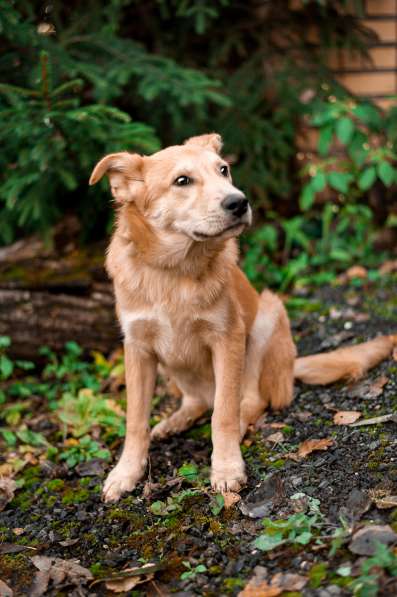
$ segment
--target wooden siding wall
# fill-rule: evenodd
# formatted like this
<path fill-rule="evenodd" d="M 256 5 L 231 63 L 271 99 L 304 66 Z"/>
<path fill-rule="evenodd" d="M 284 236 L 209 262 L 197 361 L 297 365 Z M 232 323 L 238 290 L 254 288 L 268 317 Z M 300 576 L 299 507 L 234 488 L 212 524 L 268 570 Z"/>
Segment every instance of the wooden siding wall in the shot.
<path fill-rule="evenodd" d="M 397 95 L 397 0 L 365 0 L 365 15 L 363 19 L 363 24 L 377 33 L 379 40 L 368 47 L 370 60 L 366 60 L 357 56 L 353 56 L 346 50 L 337 50 L 332 53 L 330 60 L 330 65 L 337 78 L 349 91 L 361 97 L 372 99 L 382 107 L 388 107 L 392 101 L 389 96 Z"/>

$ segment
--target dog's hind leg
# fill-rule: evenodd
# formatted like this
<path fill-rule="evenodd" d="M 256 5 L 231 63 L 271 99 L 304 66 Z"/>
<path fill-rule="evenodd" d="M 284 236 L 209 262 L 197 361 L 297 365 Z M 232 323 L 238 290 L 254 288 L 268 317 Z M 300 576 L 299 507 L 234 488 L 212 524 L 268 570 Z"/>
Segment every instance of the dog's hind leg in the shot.
<path fill-rule="evenodd" d="M 276 410 L 284 408 L 291 402 L 293 393 L 293 368 L 296 351 L 291 335 L 288 317 L 279 298 L 271 292 L 266 290 L 261 295 L 257 314 L 251 330 L 247 350 L 243 390 L 243 395 L 240 412 L 240 432 L 243 437 L 249 425 L 255 423 L 269 405 Z"/>
<path fill-rule="evenodd" d="M 208 410 L 208 404 L 199 398 L 189 395 L 184 395 L 182 401 L 180 408 L 170 416 L 159 423 L 151 430 L 151 437 L 154 439 L 160 439 L 170 435 L 180 433 L 187 429 L 202 415 Z"/>

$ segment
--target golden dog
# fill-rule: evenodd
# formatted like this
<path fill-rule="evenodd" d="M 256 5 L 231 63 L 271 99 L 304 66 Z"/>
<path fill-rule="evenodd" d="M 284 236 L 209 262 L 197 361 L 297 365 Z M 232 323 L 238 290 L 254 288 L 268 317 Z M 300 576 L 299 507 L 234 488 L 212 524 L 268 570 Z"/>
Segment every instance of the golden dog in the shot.
<path fill-rule="evenodd" d="M 292 401 L 294 376 L 308 383 L 325 384 L 344 377 L 357 378 L 389 353 L 397 337 L 385 336 L 361 345 L 309 357 L 297 358 L 286 312 L 280 300 L 268 290 L 258 295 L 237 265 L 238 252 L 236 238 L 251 221 L 251 209 L 244 194 L 233 185 L 228 164 L 220 157 L 221 139 L 216 133 L 190 138 L 184 145 L 169 147 L 150 156 L 142 156 L 125 152 L 108 155 L 97 164 L 90 178 L 90 184 L 95 184 L 105 173 L 109 177 L 113 196 L 119 207 L 116 226 L 107 255 L 106 268 L 114 283 L 117 313 L 124 336 L 125 365 L 127 393 L 127 423 L 125 445 L 119 461 L 106 480 L 103 491 L 105 501 L 118 500 L 123 492 L 131 491 L 145 472 L 150 438 L 159 438 L 185 430 L 207 410 L 212 409 L 212 459 L 211 484 L 215 491 L 239 490 L 246 477 L 239 444 L 248 426 L 256 421 L 267 408 L 282 409 Z M 150 430 L 148 423 L 158 365 L 162 365 L 166 373 L 177 385 L 183 396 L 180 409 Z"/>

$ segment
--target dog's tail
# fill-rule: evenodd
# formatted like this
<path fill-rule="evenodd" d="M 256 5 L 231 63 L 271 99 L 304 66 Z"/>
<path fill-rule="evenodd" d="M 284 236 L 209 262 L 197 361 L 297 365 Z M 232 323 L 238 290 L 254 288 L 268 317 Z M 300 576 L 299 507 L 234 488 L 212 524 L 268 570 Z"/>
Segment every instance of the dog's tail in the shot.
<path fill-rule="evenodd" d="M 391 354 L 393 348 L 397 346 L 397 335 L 387 335 L 378 337 L 370 341 L 356 345 L 342 348 L 325 353 L 302 357 L 298 357 L 295 361 L 294 368 L 294 377 L 308 384 L 318 385 L 325 385 L 343 379 L 357 380 L 364 375 L 364 373 L 376 365 Z"/>

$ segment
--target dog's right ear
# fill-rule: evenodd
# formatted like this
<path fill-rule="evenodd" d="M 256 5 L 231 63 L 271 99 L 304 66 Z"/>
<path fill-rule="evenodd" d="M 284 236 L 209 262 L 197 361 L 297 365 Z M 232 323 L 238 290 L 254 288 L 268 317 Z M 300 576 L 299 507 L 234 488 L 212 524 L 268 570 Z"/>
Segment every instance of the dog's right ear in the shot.
<path fill-rule="evenodd" d="M 90 185 L 97 183 L 105 174 L 109 177 L 112 195 L 118 203 L 133 201 L 143 182 L 142 168 L 143 164 L 143 157 L 137 154 L 131 154 L 127 152 L 120 152 L 118 153 L 110 154 L 101 159 L 96 165 L 89 180 Z"/>

